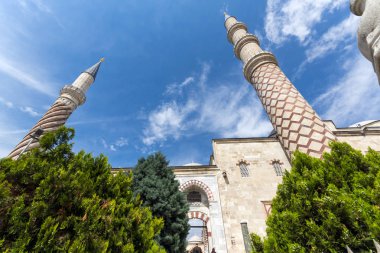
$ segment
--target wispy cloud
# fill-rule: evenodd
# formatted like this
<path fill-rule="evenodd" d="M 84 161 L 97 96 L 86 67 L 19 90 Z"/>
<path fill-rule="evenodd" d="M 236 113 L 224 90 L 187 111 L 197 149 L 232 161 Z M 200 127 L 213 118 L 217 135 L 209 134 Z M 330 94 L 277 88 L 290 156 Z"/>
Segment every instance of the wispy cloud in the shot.
<path fill-rule="evenodd" d="M 378 119 L 380 112 L 380 91 L 377 80 L 370 62 L 369 62 L 357 52 L 356 54 L 344 63 L 344 66 L 346 73 L 337 83 L 330 86 L 331 88 L 314 100 L 313 105 L 314 106 L 322 111 L 322 117 L 326 119 L 331 119 L 339 125 L 342 126 L 346 126 L 359 121 L 374 119 Z"/>
<path fill-rule="evenodd" d="M 323 13 L 327 11 L 332 11 L 343 6 L 346 2 L 346 0 L 301 0 L 303 1 L 295 0 L 268 0 L 267 3 L 265 23 L 265 30 L 268 39 L 274 43 L 278 44 L 282 43 L 291 37 L 295 37 L 303 44 L 308 43 L 307 37 L 313 33 L 315 25 L 321 22 Z"/>
<path fill-rule="evenodd" d="M 101 142 L 104 148 L 107 149 L 108 149 L 109 146 L 105 139 L 101 139 Z"/>
<path fill-rule="evenodd" d="M 87 125 L 103 123 L 111 123 L 122 122 L 126 121 L 131 120 L 131 117 L 129 116 L 118 116 L 116 117 L 98 118 L 97 119 L 91 118 L 84 118 L 86 119 L 81 118 L 81 120 L 77 121 L 69 122 L 68 125 L 70 126 L 83 125 Z M 51 107 L 49 106 L 47 109 L 48 109 Z"/>
<path fill-rule="evenodd" d="M 0 104 L 2 104 L 6 106 L 7 108 L 12 109 L 16 109 L 20 111 L 28 114 L 33 117 L 35 117 L 41 115 L 41 114 L 36 111 L 36 110 L 29 106 L 18 106 L 16 105 L 12 102 L 5 99 L 1 97 L 0 98 Z"/>
<path fill-rule="evenodd" d="M 186 78 L 185 79 L 185 80 L 180 83 L 175 83 L 169 84 L 166 88 L 165 94 L 169 95 L 178 94 L 182 94 L 183 89 L 187 86 L 194 82 L 194 77 L 190 76 Z"/>
<path fill-rule="evenodd" d="M 260 136 L 267 134 L 272 128 L 270 124 L 266 119 L 261 109 L 262 107 L 253 90 L 242 80 L 239 88 L 233 86 L 229 83 L 219 84 L 212 84 L 208 83 L 208 76 L 210 72 L 210 64 L 203 63 L 201 72 L 196 79 L 193 89 L 188 92 L 188 96 L 185 101 L 173 100 L 164 102 L 154 110 L 149 113 L 148 124 L 143 133 L 143 143 L 149 146 L 158 143 L 162 143 L 170 139 L 179 139 L 184 135 L 190 135 L 202 133 L 215 133 L 224 137 L 237 137 Z"/>
<path fill-rule="evenodd" d="M 13 147 L 15 146 L 17 142 L 21 140 L 21 138 L 29 131 L 26 129 L 18 129 L 11 123 L 13 122 L 8 122 L 4 115 L 1 115 L 0 118 L 0 158 L 8 155 Z"/>
<path fill-rule="evenodd" d="M 351 15 L 340 23 L 332 27 L 317 40 L 311 44 L 311 46 L 306 50 L 307 62 L 311 62 L 318 58 L 322 58 L 327 54 L 335 50 L 338 46 L 341 48 L 354 44 L 352 40 L 356 37 L 356 33 L 358 25 L 359 18 L 353 15 Z"/>
<path fill-rule="evenodd" d="M 111 143 L 107 142 L 104 138 L 100 139 L 100 141 L 104 149 L 108 149 L 112 151 L 116 151 L 128 145 L 128 139 L 127 139 L 124 137 L 119 137 L 117 140 Z"/>
<path fill-rule="evenodd" d="M 24 12 L 37 16 L 41 14 L 42 13 L 47 15 L 54 19 L 57 25 L 63 29 L 65 28 L 64 26 L 57 16 L 49 6 L 41 0 L 17 0 L 18 5 L 21 7 Z"/>
<path fill-rule="evenodd" d="M 123 147 L 128 145 L 128 139 L 127 139 L 123 137 L 119 137 L 119 138 L 117 141 L 116 139 L 115 146 L 119 147 Z"/>
<path fill-rule="evenodd" d="M 37 77 L 31 72 L 18 68 L 20 67 L 15 67 L 19 64 L 16 64 L 8 59 L 0 55 L 0 72 L 18 81 L 24 85 L 35 90 L 55 98 L 56 94 L 56 93 L 52 87 L 52 86 L 47 85 L 45 84 L 50 82 L 48 82 L 42 81 L 41 79 Z M 30 70 L 32 69 L 34 68 L 30 68 Z"/>
<path fill-rule="evenodd" d="M 17 0 L 16 2 L 24 9 L 29 11 L 32 7 L 37 8 L 37 10 L 48 13 L 52 13 L 51 9 L 40 0 L 31 0 L 25 1 L 27 0 Z"/>
<path fill-rule="evenodd" d="M 319 59 L 323 58 L 332 53 L 337 53 L 338 51 L 342 55 L 346 54 L 350 55 L 355 44 L 356 32 L 358 26 L 359 18 L 351 14 L 351 15 L 338 24 L 332 26 L 324 33 L 319 37 L 310 42 L 305 51 L 306 58 L 299 66 L 296 72 L 292 78 L 293 80 L 297 78 L 302 74 L 305 69 L 307 65 Z"/>
<path fill-rule="evenodd" d="M 4 105 L 9 108 L 13 108 L 14 106 L 15 105 L 11 102 L 1 97 L 0 98 L 0 103 Z"/>
<path fill-rule="evenodd" d="M 35 111 L 32 107 L 26 106 L 24 107 L 20 107 L 20 109 L 21 111 L 29 114 L 30 116 L 35 117 L 40 115 L 39 113 Z"/>

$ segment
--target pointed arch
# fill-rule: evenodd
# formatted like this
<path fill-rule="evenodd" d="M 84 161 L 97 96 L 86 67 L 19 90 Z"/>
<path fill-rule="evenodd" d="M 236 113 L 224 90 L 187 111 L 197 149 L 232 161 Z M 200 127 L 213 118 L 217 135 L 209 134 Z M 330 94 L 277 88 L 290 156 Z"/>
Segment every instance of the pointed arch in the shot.
<path fill-rule="evenodd" d="M 188 218 L 191 219 L 199 219 L 205 222 L 206 223 L 208 223 L 209 219 L 208 215 L 202 212 L 198 211 L 192 211 L 188 212 Z"/>

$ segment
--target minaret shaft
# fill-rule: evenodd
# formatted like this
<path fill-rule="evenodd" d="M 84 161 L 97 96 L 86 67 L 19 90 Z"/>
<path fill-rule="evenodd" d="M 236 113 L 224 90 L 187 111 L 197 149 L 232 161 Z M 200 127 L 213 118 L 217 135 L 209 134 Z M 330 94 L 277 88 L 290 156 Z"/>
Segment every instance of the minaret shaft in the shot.
<path fill-rule="evenodd" d="M 43 129 L 45 133 L 46 132 L 57 130 L 60 126 L 64 125 L 74 109 L 73 107 L 62 102 L 58 99 L 52 106 L 45 114 L 36 124 L 8 156 L 10 158 L 17 158 L 31 140 L 30 146 L 24 151 L 27 151 L 31 149 L 39 146 L 38 139 L 32 139 L 31 135 L 39 128 Z"/>
<path fill-rule="evenodd" d="M 245 77 L 254 87 L 274 128 L 277 132 L 280 141 L 289 157 L 296 150 L 306 153 L 312 156 L 320 158 L 322 153 L 330 150 L 328 144 L 330 141 L 335 140 L 335 136 L 322 121 L 313 109 L 289 80 L 278 66 L 275 58 L 271 53 L 263 51 L 260 46 L 259 41 L 254 35 L 247 33 L 247 28 L 244 23 L 239 22 L 233 17 L 227 16 L 225 24 L 228 34 L 228 39 L 234 46 L 234 50 L 236 57 L 244 62 L 244 73 Z"/>
<path fill-rule="evenodd" d="M 79 75 L 72 85 L 67 85 L 61 90 L 60 95 L 51 107 L 22 140 L 7 157 L 17 159 L 20 154 L 31 149 L 39 146 L 38 138 L 33 138 L 33 134 L 39 129 L 41 129 L 45 132 L 53 131 L 64 125 L 74 110 L 85 102 L 86 98 L 85 93 L 94 81 L 101 62 L 102 60 Z"/>

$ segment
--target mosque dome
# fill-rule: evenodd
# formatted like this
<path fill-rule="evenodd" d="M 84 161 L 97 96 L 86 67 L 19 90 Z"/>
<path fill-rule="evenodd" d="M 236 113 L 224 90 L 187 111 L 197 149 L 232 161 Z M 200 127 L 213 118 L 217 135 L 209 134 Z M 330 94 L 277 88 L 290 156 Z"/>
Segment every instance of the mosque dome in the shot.
<path fill-rule="evenodd" d="M 201 166 L 201 164 L 193 162 L 191 163 L 185 164 L 182 166 Z"/>
<path fill-rule="evenodd" d="M 377 120 L 366 120 L 368 121 L 364 121 L 358 122 L 349 126 L 350 128 L 361 127 L 374 122 Z"/>
<path fill-rule="evenodd" d="M 195 235 L 191 237 L 191 239 L 190 237 L 188 241 L 194 243 L 199 243 L 197 242 L 202 243 L 202 240 L 199 236 Z"/>

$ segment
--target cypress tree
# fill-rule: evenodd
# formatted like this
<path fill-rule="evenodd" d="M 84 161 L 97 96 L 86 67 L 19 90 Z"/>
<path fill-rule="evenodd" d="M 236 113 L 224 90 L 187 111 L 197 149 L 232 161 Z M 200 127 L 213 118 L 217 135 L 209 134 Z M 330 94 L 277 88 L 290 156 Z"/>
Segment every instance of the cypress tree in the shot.
<path fill-rule="evenodd" d="M 111 174 L 109 165 L 106 157 L 102 155 L 95 157 L 82 151 L 77 154 L 73 153 L 71 140 L 74 136 L 74 130 L 62 127 L 55 132 L 45 134 L 41 139 L 39 149 L 35 149 L 21 156 L 18 160 L 0 159 L 0 248 L 2 252 L 139 252 L 143 253 L 164 252 L 154 240 L 154 236 L 159 232 L 162 225 L 162 220 L 154 218 L 148 208 L 142 206 L 141 201 L 133 196 L 132 187 L 132 176 L 119 173 L 115 177 Z"/>
<path fill-rule="evenodd" d="M 184 194 L 179 191 L 179 184 L 175 177 L 173 171 L 168 166 L 168 162 L 162 153 L 157 153 L 146 158 L 141 158 L 138 163 L 133 172 L 133 185 L 135 194 L 138 194 L 144 202 L 144 206 L 149 206 L 154 216 L 161 217 L 164 221 L 164 226 L 160 233 L 157 237 L 157 241 L 170 253 L 175 253 L 184 252 L 186 248 L 186 237 L 189 230 L 188 219 L 187 215 L 189 208 Z"/>
<path fill-rule="evenodd" d="M 317 159 L 296 151 L 292 166 L 292 170 L 285 175 L 282 183 L 278 188 L 276 197 L 273 201 L 272 212 L 267 221 L 267 232 L 268 236 L 265 242 L 265 252 L 274 252 L 278 253 L 287 252 L 346 252 L 346 244 L 355 252 L 369 252 L 374 249 L 372 239 L 380 240 L 380 154 L 371 149 L 364 155 L 347 144 L 335 142 L 331 144 L 332 152 L 323 154 L 323 159 Z"/>

